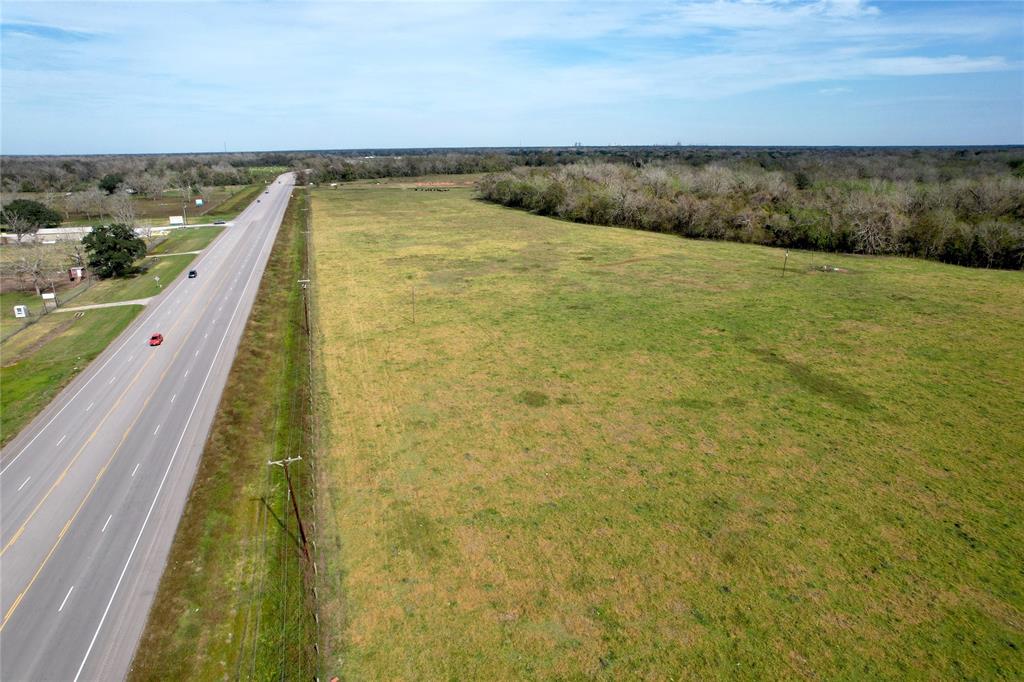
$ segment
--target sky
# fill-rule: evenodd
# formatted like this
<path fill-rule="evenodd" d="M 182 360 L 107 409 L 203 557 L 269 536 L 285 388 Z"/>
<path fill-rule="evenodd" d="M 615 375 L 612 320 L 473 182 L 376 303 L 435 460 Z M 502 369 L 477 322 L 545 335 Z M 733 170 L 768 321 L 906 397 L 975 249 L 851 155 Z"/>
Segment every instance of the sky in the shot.
<path fill-rule="evenodd" d="M 0 151 L 4 154 L 140 153 L 306 149 L 647 144 L 722 145 L 971 145 L 1024 143 L 1024 2 L 885 2 L 873 0 L 687 0 L 676 2 L 301 2 L 297 1 L 151 2 L 2 2 L 0 6 Z"/>

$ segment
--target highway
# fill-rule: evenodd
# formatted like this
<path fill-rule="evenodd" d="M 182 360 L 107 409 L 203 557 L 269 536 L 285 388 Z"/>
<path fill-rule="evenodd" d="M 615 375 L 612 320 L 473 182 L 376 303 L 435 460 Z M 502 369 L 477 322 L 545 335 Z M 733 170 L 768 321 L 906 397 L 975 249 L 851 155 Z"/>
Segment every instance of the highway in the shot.
<path fill-rule="evenodd" d="M 112 680 L 125 678 L 139 640 L 239 342 L 292 189 L 293 176 L 287 173 L 269 186 L 190 266 L 199 272 L 194 280 L 181 273 L 105 351 L 94 360 L 41 414 L 0 453 L 0 659 L 0 680 Z M 148 338 L 157 331 L 165 336 L 162 346 L 149 347 Z"/>

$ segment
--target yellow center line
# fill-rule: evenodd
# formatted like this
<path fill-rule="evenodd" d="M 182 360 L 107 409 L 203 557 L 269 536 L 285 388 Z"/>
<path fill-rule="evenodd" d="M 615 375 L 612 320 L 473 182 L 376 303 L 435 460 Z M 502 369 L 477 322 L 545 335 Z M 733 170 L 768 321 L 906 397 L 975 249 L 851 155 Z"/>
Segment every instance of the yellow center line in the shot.
<path fill-rule="evenodd" d="M 0 551 L 0 558 L 18 540 L 36 513 L 56 488 L 64 479 L 81 454 L 121 403 L 124 397 L 141 376 L 150 362 L 154 359 L 155 355 L 151 355 L 146 361 L 129 384 L 124 390 L 94 430 L 80 447 L 67 465 L 44 495 L 39 501 L 16 532 Z"/>
<path fill-rule="evenodd" d="M 93 492 L 108 469 L 110 465 L 131 433 L 135 425 L 144 412 L 152 397 L 152 393 L 145 400 L 136 416 L 123 435 L 118 445 L 113 452 L 110 457 L 97 474 L 92 485 L 80 503 L 71 517 L 64 526 L 58 535 L 56 540 L 40 564 L 30 580 L 14 601 L 5 614 L 2 622 L 0 622 L 0 633 L 8 622 L 26 594 L 30 589 L 57 548 L 85 504 L 91 496 Z M 210 297 L 201 312 L 195 318 L 186 336 L 186 341 L 190 338 L 203 315 L 215 299 Z M 182 342 L 158 380 L 158 383 L 162 381 L 174 363 L 178 356 L 187 344 Z M 16 536 L 21 534 L 24 527 L 24 523 Z M 171 327 L 175 329 L 180 322 Z M 96 434 L 95 430 L 89 440 Z M 156 356 L 151 355 L 150 360 Z M 121 399 L 120 397 L 117 402 L 120 403 Z M 96 427 L 98 432 L 100 427 Z M 64 474 L 60 476 L 63 478 Z M 38 509 L 39 505 L 35 508 Z"/>

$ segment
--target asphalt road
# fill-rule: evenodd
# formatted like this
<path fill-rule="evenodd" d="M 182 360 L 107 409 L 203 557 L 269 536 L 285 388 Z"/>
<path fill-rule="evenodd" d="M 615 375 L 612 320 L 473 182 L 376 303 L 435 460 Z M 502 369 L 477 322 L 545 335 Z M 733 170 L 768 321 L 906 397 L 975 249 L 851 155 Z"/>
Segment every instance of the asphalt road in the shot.
<path fill-rule="evenodd" d="M 111 680 L 125 677 L 139 641 L 222 391 L 292 188 L 293 176 L 285 174 L 258 198 L 193 262 L 198 278 L 180 277 L 152 301 L 136 321 L 0 453 L 0 614 L 0 680 Z M 164 334 L 163 345 L 151 348 L 146 341 L 155 331 Z"/>

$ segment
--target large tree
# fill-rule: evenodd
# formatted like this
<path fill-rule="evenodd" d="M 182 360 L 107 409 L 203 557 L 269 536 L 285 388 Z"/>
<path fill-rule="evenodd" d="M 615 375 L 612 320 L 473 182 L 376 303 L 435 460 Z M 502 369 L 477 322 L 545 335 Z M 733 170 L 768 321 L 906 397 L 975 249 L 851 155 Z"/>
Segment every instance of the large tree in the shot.
<path fill-rule="evenodd" d="M 101 278 L 118 277 L 136 273 L 138 269 L 133 263 L 145 254 L 147 249 L 144 241 L 137 237 L 130 226 L 122 224 L 96 227 L 82 239 L 89 256 L 89 266 L 92 272 Z"/>
<path fill-rule="evenodd" d="M 16 199 L 7 204 L 2 211 L 3 220 L 17 236 L 19 243 L 25 234 L 33 234 L 42 228 L 55 227 L 60 224 L 61 218 L 60 213 L 39 202 L 25 199 Z"/>
<path fill-rule="evenodd" d="M 98 187 L 103 190 L 108 194 L 113 194 L 124 181 L 124 175 L 121 173 L 111 173 L 104 176 L 98 183 Z"/>

